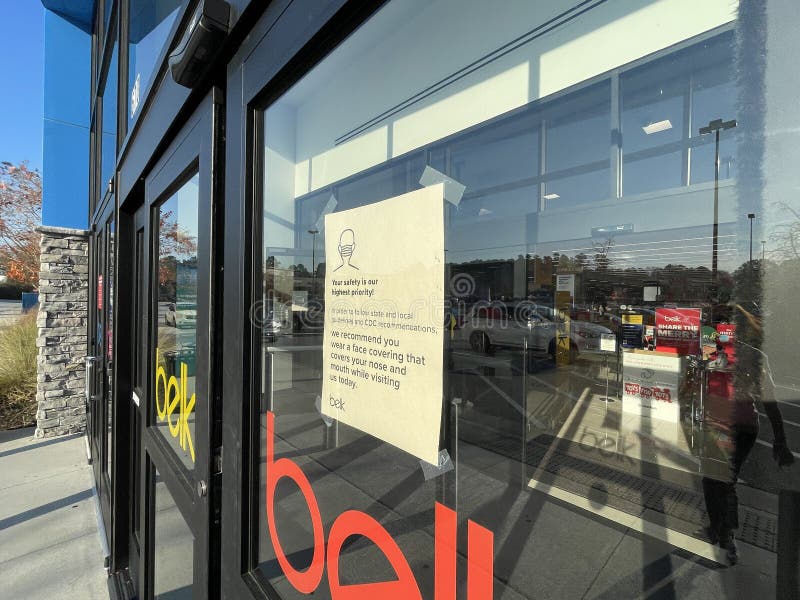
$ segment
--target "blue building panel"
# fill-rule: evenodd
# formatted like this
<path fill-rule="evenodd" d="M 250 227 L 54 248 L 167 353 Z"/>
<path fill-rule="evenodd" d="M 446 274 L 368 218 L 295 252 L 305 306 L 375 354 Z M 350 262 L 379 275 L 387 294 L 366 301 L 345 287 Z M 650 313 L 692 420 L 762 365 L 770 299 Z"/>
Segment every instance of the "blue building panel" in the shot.
<path fill-rule="evenodd" d="M 45 14 L 44 116 L 43 147 L 43 188 L 42 225 L 80 228 L 85 229 L 88 224 L 89 107 L 91 68 L 91 35 L 79 24 L 49 10 Z"/>
<path fill-rule="evenodd" d="M 86 229 L 88 224 L 89 128 L 46 119 L 44 123 L 43 188 L 42 225 Z"/>
<path fill-rule="evenodd" d="M 42 4 L 47 10 L 60 15 L 87 33 L 91 34 L 94 9 L 94 0 L 42 0 Z"/>
<path fill-rule="evenodd" d="M 89 103 L 91 68 L 91 36 L 57 14 L 47 11 L 45 17 L 44 111 L 44 117 L 64 121 L 89 127 Z"/>

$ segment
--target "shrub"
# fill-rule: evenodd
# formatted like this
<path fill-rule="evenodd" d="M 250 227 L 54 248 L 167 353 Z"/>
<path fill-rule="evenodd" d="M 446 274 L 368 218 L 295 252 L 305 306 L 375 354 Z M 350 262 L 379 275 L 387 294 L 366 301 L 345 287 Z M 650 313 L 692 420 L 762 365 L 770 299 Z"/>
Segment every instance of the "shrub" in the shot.
<path fill-rule="evenodd" d="M 37 407 L 36 398 L 37 376 L 37 358 L 38 350 L 36 346 L 37 331 L 36 314 L 31 313 L 21 317 L 15 324 L 0 328 L 0 430 L 29 426 L 35 424 Z"/>

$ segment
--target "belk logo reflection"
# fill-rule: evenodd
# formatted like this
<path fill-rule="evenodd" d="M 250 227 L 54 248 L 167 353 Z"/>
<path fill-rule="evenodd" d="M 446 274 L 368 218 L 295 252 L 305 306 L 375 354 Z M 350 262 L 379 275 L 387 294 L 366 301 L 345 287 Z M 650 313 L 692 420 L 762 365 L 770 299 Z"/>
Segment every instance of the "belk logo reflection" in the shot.
<path fill-rule="evenodd" d="M 156 410 L 159 421 L 167 421 L 172 437 L 179 438 L 180 447 L 185 451 L 189 452 L 192 462 L 195 462 L 195 452 L 188 420 L 194 409 L 196 398 L 194 392 L 187 401 L 187 390 L 188 368 L 185 363 L 180 362 L 180 381 L 173 375 L 168 378 L 164 366 L 160 364 L 160 355 L 158 347 L 156 353 L 156 382 L 155 390 Z M 172 419 L 177 411 L 177 420 Z"/>
<path fill-rule="evenodd" d="M 298 465 L 288 458 L 274 459 L 274 413 L 267 411 L 266 416 L 266 514 L 269 533 L 278 563 L 290 584 L 301 593 L 312 594 L 321 582 L 326 565 L 328 569 L 328 583 L 332 600 L 424 600 L 408 561 L 396 542 L 379 522 L 364 512 L 353 510 L 344 511 L 335 519 L 328 532 L 327 548 L 320 509 L 314 492 L 308 479 Z M 302 494 L 310 515 L 313 543 L 311 564 L 306 570 L 298 570 L 289 561 L 283 549 L 276 525 L 275 510 L 275 492 L 279 480 L 284 477 L 292 480 Z M 435 506 L 434 561 L 434 600 L 456 600 L 457 526 L 457 513 L 437 502 Z M 384 555 L 396 574 L 394 581 L 342 585 L 340 578 L 339 557 L 346 540 L 352 536 L 363 536 L 373 542 Z M 467 600 L 491 600 L 493 596 L 493 533 L 469 519 L 468 524 L 467 565 Z"/>

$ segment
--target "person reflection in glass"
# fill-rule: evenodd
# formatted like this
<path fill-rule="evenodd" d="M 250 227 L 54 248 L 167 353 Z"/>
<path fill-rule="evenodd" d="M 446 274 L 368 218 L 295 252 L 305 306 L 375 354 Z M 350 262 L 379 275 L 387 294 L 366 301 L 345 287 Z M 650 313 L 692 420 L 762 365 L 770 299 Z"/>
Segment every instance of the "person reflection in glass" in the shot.
<path fill-rule="evenodd" d="M 357 266 L 350 263 L 355 249 L 354 233 L 352 229 L 344 229 L 340 234 L 338 250 L 342 263 L 333 270 L 336 271 L 344 267 L 352 269 L 359 270 Z"/>
<path fill-rule="evenodd" d="M 781 415 L 776 401 L 774 385 L 762 350 L 762 324 L 755 305 L 745 308 L 737 303 L 734 318 L 736 326 L 733 338 L 728 334 L 719 335 L 715 352 L 709 357 L 705 414 L 708 438 L 706 446 L 709 458 L 720 458 L 717 469 L 713 469 L 714 461 L 704 461 L 703 491 L 710 525 L 697 533 L 723 548 L 731 566 L 739 560 L 734 534 L 739 526 L 737 493 L 735 486 L 742 467 L 758 438 L 759 424 L 756 402 L 761 403 L 774 432 L 773 456 L 780 467 L 791 465 L 795 460 L 787 444 Z"/>

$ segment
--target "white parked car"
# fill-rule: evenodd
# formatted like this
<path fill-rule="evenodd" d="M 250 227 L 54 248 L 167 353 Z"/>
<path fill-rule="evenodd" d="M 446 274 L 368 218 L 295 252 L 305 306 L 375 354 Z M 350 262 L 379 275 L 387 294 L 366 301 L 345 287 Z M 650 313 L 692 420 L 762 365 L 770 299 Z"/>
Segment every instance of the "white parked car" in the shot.
<path fill-rule="evenodd" d="M 601 335 L 613 333 L 610 329 L 594 323 L 572 319 L 567 324 L 567 319 L 552 308 L 529 303 L 478 303 L 472 309 L 461 330 L 474 351 L 488 354 L 496 347 L 522 348 L 526 337 L 528 341 L 528 349 L 555 358 L 556 334 L 569 335 L 571 352 L 575 355 L 585 352 L 597 352 L 600 348 Z"/>

